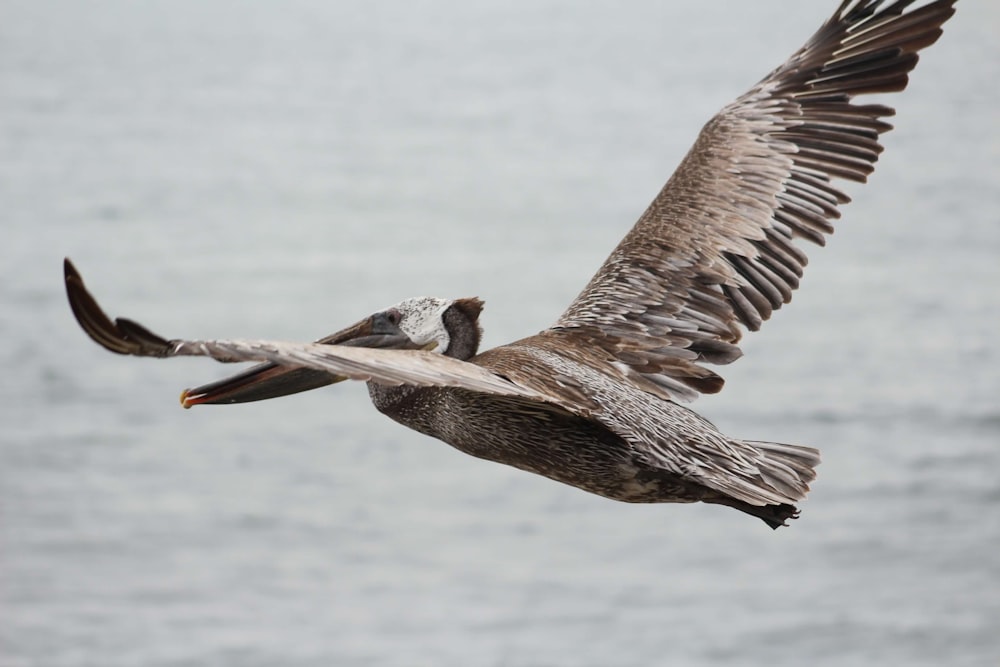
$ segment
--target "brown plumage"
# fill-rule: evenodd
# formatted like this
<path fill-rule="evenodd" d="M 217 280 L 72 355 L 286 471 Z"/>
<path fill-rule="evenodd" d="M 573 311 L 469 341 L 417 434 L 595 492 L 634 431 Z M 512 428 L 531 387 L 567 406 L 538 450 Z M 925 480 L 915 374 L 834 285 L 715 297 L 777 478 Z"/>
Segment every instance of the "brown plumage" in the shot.
<path fill-rule="evenodd" d="M 366 380 L 375 407 L 397 421 L 479 457 L 512 465 L 613 499 L 631 502 L 705 502 L 733 506 L 776 527 L 798 514 L 794 504 L 806 495 L 820 457 L 809 447 L 732 439 L 677 402 L 720 390 L 724 380 L 710 368 L 737 360 L 743 328 L 755 330 L 793 296 L 807 260 L 798 239 L 822 245 L 847 198 L 831 182 L 837 178 L 864 182 L 882 150 L 878 136 L 891 127 L 882 119 L 894 113 L 888 106 L 853 104 L 854 96 L 903 90 L 920 50 L 935 42 L 956 1 L 938 0 L 908 11 L 914 0 L 849 0 L 785 63 L 710 120 L 670 180 L 575 301 L 549 330 L 479 354 L 481 300 L 411 298 L 315 343 L 166 340 L 128 319 L 109 320 L 67 259 L 64 271 L 70 304 L 83 329 L 110 351 L 140 356 L 206 355 L 220 361 L 264 361 L 244 373 L 184 393 L 183 404 L 242 402 L 280 396 L 347 379 Z"/>

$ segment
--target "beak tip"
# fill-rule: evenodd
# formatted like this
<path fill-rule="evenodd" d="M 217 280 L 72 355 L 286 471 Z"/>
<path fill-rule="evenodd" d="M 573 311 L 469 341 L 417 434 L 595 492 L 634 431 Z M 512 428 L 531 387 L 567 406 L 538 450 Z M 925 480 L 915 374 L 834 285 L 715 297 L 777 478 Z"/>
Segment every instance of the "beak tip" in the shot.
<path fill-rule="evenodd" d="M 196 401 L 192 400 L 189 395 L 190 389 L 184 389 L 181 393 L 180 398 L 180 402 L 183 408 L 189 409 L 196 404 Z"/>

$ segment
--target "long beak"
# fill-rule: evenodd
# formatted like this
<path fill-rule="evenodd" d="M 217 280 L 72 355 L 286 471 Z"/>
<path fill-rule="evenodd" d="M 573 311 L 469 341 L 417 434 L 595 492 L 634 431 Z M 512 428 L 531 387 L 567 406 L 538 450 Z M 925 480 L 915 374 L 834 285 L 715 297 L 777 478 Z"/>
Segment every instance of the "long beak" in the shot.
<path fill-rule="evenodd" d="M 348 378 L 313 369 L 282 366 L 270 362 L 257 365 L 245 371 L 220 380 L 183 391 L 180 398 L 181 404 L 186 408 L 201 404 L 225 404 L 250 402 L 280 397 L 314 389 L 342 381 Z M 398 329 L 390 330 L 381 325 L 378 331 L 373 325 L 373 318 L 369 317 L 358 323 L 317 341 L 322 344 L 385 348 L 403 348 L 414 347 L 408 337 Z"/>

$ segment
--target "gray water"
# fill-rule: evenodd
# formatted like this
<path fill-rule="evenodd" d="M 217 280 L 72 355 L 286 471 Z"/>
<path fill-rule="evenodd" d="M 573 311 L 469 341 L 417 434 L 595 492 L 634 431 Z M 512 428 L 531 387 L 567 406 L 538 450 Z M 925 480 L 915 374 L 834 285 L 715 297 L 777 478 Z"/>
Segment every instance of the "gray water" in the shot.
<path fill-rule="evenodd" d="M 370 408 L 363 386 L 346 384 L 269 403 L 180 410 L 178 392 L 231 371 L 204 360 L 140 360 L 112 356 L 88 341 L 72 320 L 62 292 L 60 261 L 70 255 L 112 313 L 132 316 L 167 336 L 314 339 L 410 295 L 482 296 L 487 346 L 544 329 L 568 304 L 669 175 L 705 120 L 800 45 L 836 2 L 558 2 L 167 2 L 0 2 L 0 434 L 0 665 L 13 666 L 333 665 L 578 666 L 635 665 L 996 665 L 1000 659 L 1000 360 L 1000 261 L 1000 4 L 964 0 L 941 41 L 925 54 L 906 93 L 893 97 L 897 128 L 869 187 L 848 187 L 854 198 L 828 248 L 816 250 L 796 302 L 745 341 L 746 358 L 725 370 L 727 390 L 695 406 L 733 436 L 817 445 L 825 458 L 801 519 L 778 532 L 730 509 L 701 506 L 628 506 L 464 455 L 387 421 Z"/>

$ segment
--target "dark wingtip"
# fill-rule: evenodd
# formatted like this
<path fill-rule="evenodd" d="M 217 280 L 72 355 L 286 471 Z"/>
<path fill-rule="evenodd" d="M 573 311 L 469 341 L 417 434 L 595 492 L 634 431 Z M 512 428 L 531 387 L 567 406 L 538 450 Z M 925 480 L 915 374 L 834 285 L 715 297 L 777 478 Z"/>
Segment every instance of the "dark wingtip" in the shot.
<path fill-rule="evenodd" d="M 68 257 L 64 257 L 64 278 L 68 281 L 72 277 L 78 279 L 80 278 L 80 276 L 74 265 Z"/>
<path fill-rule="evenodd" d="M 136 322 L 123 318 L 112 321 L 103 310 L 87 289 L 81 276 L 69 258 L 64 258 L 64 278 L 69 305 L 79 325 L 90 338 L 109 351 L 119 354 L 142 356 L 168 356 L 172 348 L 170 342 L 155 334 Z"/>

